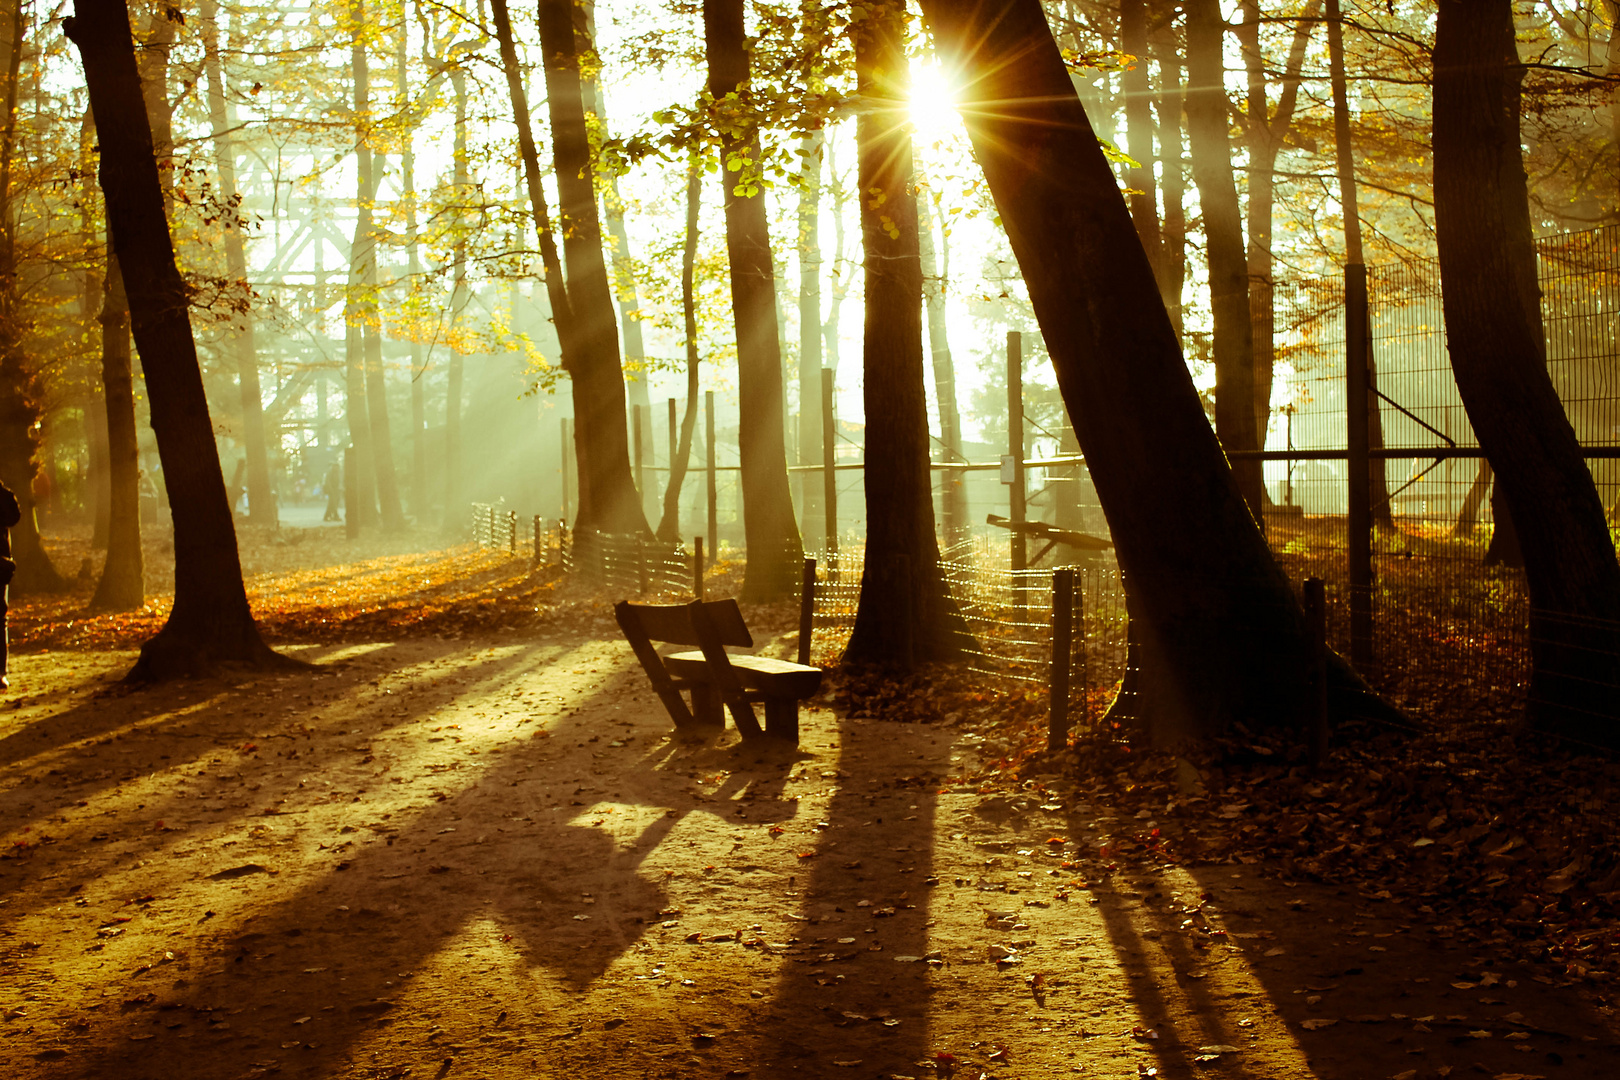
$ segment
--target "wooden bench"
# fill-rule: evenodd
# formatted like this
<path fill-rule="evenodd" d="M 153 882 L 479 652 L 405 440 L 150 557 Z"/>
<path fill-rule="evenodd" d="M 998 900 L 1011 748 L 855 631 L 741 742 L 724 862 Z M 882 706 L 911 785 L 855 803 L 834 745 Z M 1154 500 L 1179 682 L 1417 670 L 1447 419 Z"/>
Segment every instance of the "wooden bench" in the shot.
<path fill-rule="evenodd" d="M 727 710 L 743 738 L 768 736 L 798 743 L 798 703 L 816 693 L 820 686 L 823 671 L 808 665 L 814 585 L 814 560 L 806 560 L 805 585 L 801 605 L 798 662 L 745 654 L 728 654 L 725 647 L 751 648 L 755 644 L 734 599 L 676 605 L 646 605 L 621 602 L 615 605 L 615 616 L 629 644 L 679 730 L 697 732 L 723 727 Z M 657 643 L 697 646 L 697 650 L 660 655 Z M 762 732 L 751 703 L 763 702 L 766 726 Z M 691 695 L 690 708 L 682 695 L 683 689 Z"/>

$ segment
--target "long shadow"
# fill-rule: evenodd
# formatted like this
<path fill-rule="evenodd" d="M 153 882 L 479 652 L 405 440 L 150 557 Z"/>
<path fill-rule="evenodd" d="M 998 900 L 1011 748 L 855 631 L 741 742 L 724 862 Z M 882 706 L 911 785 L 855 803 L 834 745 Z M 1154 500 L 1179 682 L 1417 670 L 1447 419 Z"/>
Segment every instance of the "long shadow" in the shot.
<path fill-rule="evenodd" d="M 804 1021 L 818 1016 L 825 1028 L 814 1046 L 769 1029 L 758 1032 L 756 1058 L 768 1076 L 849 1076 L 853 1067 L 862 1075 L 912 1075 L 929 1046 L 929 1009 L 932 993 L 928 924 L 931 908 L 937 785 L 920 785 L 899 770 L 898 761 L 885 768 L 871 760 L 892 749 L 900 724 L 839 718 L 833 730 L 806 728 L 814 736 L 836 733 L 838 786 L 825 809 L 820 839 L 799 886 L 799 904 L 804 922 L 797 941 L 786 942 L 785 959 L 770 997 L 771 1012 Z M 948 768 L 949 740 L 936 747 L 917 739 L 925 754 L 905 761 L 908 773 L 940 772 Z M 838 841 L 867 830 L 879 830 L 885 841 L 876 852 L 870 843 L 859 859 L 840 853 Z"/>
<path fill-rule="evenodd" d="M 457 784 L 455 792 L 408 811 L 409 820 L 381 830 L 382 841 L 350 849 L 339 843 L 329 867 L 311 867 L 295 880 L 267 881 L 258 873 L 203 886 L 186 902 L 203 907 L 207 889 L 256 892 L 276 888 L 253 918 L 197 948 L 183 963 L 211 978 L 193 990 L 183 977 L 158 1008 L 200 1037 L 187 1042 L 161 1035 L 141 1048 L 153 1075 L 237 1075 L 244 1054 L 275 1053 L 278 1037 L 303 1046 L 296 1060 L 283 1063 L 283 1075 L 331 1076 L 352 1046 L 389 1017 L 413 973 L 482 919 L 504 931 L 495 949 L 509 962 L 545 970 L 568 992 L 588 988 L 656 922 L 668 899 L 663 883 L 645 880 L 637 871 L 669 817 L 704 808 L 676 785 L 670 772 L 632 765 L 598 777 L 616 790 L 615 799 L 646 810 L 622 835 L 572 821 L 586 802 L 567 790 L 526 782 L 554 745 L 599 733 L 607 715 L 585 703 L 573 716 L 548 724 L 549 737 L 524 739 L 503 748 L 500 762 Z M 206 1020 L 227 988 L 235 1011 L 252 1015 L 223 1037 Z M 62 1069 L 72 1075 L 94 1075 L 122 1057 L 109 1047 L 102 1058 L 81 1054 Z M 640 675 L 621 668 L 593 682 L 594 700 L 604 700 Z M 783 768 L 769 764 L 756 775 L 756 799 L 774 800 Z M 511 664 L 507 675 L 513 684 L 542 664 Z M 392 713 L 372 725 L 377 731 L 400 722 Z M 724 749 L 697 748 L 695 755 L 726 755 Z M 666 752 L 643 753 L 641 766 Z M 788 813 L 785 802 L 770 812 Z"/>

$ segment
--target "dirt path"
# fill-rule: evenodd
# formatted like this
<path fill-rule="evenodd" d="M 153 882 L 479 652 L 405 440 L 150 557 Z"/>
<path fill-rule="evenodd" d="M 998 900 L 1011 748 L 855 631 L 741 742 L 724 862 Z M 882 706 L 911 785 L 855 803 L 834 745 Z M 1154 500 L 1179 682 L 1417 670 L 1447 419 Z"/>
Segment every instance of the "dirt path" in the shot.
<path fill-rule="evenodd" d="M 193 683 L 133 695 L 108 688 L 131 654 L 53 652 L 16 661 L 16 694 L 0 714 L 0 1077 L 311 1077 L 1139 1077 L 1614 1077 L 1620 1066 L 1609 1014 L 1580 992 L 1462 950 L 1420 913 L 1371 896 L 1279 883 L 1246 866 L 1107 869 L 1109 841 L 1156 825 L 1076 801 L 1062 780 L 987 794 L 952 779 L 976 771 L 978 736 L 966 729 L 851 720 L 810 708 L 799 751 L 679 743 L 621 643 L 556 633 L 321 646 L 294 650 L 323 666 L 312 674 Z"/>

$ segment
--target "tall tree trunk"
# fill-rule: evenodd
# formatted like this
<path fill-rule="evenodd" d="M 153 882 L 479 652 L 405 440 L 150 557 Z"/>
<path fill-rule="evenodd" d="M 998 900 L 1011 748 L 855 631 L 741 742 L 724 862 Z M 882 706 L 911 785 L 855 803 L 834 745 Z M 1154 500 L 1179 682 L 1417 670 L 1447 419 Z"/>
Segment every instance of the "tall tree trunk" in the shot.
<path fill-rule="evenodd" d="M 1186 107 L 1194 177 L 1197 184 L 1207 244 L 1209 286 L 1214 326 L 1213 347 L 1215 374 L 1215 428 L 1224 450 L 1241 451 L 1260 449 L 1255 421 L 1253 338 L 1241 212 L 1229 147 L 1229 104 L 1225 88 L 1222 46 L 1225 26 L 1218 0 L 1187 0 L 1187 61 L 1189 81 Z M 1244 461 L 1232 467 L 1251 512 L 1263 523 L 1264 502 L 1259 461 Z"/>
<path fill-rule="evenodd" d="M 1479 512 L 1492 488 L 1492 470 L 1488 460 L 1481 459 L 1475 479 L 1471 484 L 1459 509 L 1457 517 L 1450 535 L 1457 539 L 1472 539 L 1477 529 Z"/>
<path fill-rule="evenodd" d="M 247 467 L 247 486 L 250 524 L 273 527 L 278 524 L 278 513 L 270 478 L 268 452 L 252 312 L 243 312 L 241 326 L 233 326 L 231 346 L 235 354 L 242 415 L 242 427 Z M 216 0 L 203 0 L 201 7 L 208 88 L 207 95 L 221 200 L 234 208 L 237 198 L 236 151 L 227 116 L 225 82 L 219 52 L 219 32 Z M 224 233 L 227 271 L 232 280 L 247 288 L 247 263 L 240 223 L 226 219 Z"/>
<path fill-rule="evenodd" d="M 1547 371 L 1535 251 L 1520 140 L 1520 82 L 1525 71 L 1516 51 L 1511 0 L 1440 0 L 1434 54 L 1434 177 L 1437 233 L 1448 344 L 1459 394 L 1494 473 L 1522 549 L 1532 608 L 1531 720 L 1544 729 L 1610 747 L 1620 746 L 1620 633 L 1620 571 L 1599 498 L 1574 433 Z"/>
<path fill-rule="evenodd" d="M 92 391 L 88 396 L 85 413 L 89 458 L 89 496 L 92 512 L 92 550 L 106 550 L 108 542 L 111 489 L 109 475 L 106 402 L 103 396 Z M 93 118 L 87 108 L 81 121 L 79 166 L 81 187 L 78 194 L 83 249 L 87 256 L 100 247 L 97 207 L 99 202 L 95 180 L 94 155 L 95 139 Z M 104 287 L 103 278 L 90 263 L 84 271 L 80 315 L 86 356 L 96 350 L 103 336 L 99 326 Z"/>
<path fill-rule="evenodd" d="M 612 292 L 609 286 L 596 203 L 579 59 L 591 46 L 574 20 L 578 13 L 571 0 L 541 0 L 539 26 L 553 139 L 553 153 L 566 260 L 566 280 L 556 283 L 566 294 L 560 310 L 557 292 L 550 295 L 564 360 L 574 384 L 576 458 L 580 476 L 576 530 L 645 535 L 650 533 L 630 469 L 625 387 Z M 537 169 L 528 177 L 532 200 L 539 191 Z M 549 221 L 536 220 L 538 229 L 549 236 Z M 536 204 L 537 220 L 542 214 L 541 204 Z"/>
<path fill-rule="evenodd" d="M 1186 278 L 1186 246 L 1185 173 L 1182 120 L 1184 107 L 1181 80 L 1181 59 L 1172 24 L 1166 19 L 1164 26 L 1150 38 L 1160 77 L 1160 88 L 1155 103 L 1162 169 L 1164 205 L 1161 235 L 1160 289 L 1178 341 L 1184 338 L 1183 292 Z"/>
<path fill-rule="evenodd" d="M 1274 114 L 1268 103 L 1265 60 L 1261 43 L 1261 16 L 1259 0 L 1241 0 L 1242 21 L 1235 27 L 1244 58 L 1247 79 L 1248 185 L 1248 265 L 1254 357 L 1254 403 L 1257 440 L 1263 449 L 1269 428 L 1275 357 L 1275 286 L 1272 252 L 1276 160 L 1297 108 L 1300 78 L 1310 35 L 1319 15 L 1322 0 L 1311 0 L 1297 21 L 1281 83 L 1281 92 Z"/>
<path fill-rule="evenodd" d="M 445 429 L 445 475 L 444 526 L 446 533 L 459 533 L 466 521 L 462 468 L 461 406 L 464 363 L 458 331 L 461 317 L 468 301 L 467 266 L 469 225 L 464 205 L 471 198 L 467 140 L 468 100 L 465 72 L 458 64 L 451 73 L 455 97 L 454 154 L 453 174 L 455 209 L 453 213 L 453 278 L 450 316 L 452 337 L 447 374 Z M 505 14 L 504 0 L 496 0 L 500 13 Z"/>
<path fill-rule="evenodd" d="M 410 381 L 411 435 L 410 509 L 418 525 L 425 522 L 427 513 L 427 456 L 424 389 L 425 363 L 419 335 L 412 332 L 410 346 Z M 413 122 L 405 131 L 402 161 L 402 189 L 406 215 L 408 295 L 414 296 L 420 287 L 421 271 L 418 211 L 414 182 L 414 136 L 416 128 Z M 397 54 L 397 85 L 401 100 L 407 99 L 410 85 L 408 62 L 408 23 L 402 21 Z M 430 29 L 424 24 L 423 56 L 431 57 Z"/>
<path fill-rule="evenodd" d="M 348 502 L 358 519 L 350 527 L 365 528 L 375 526 L 378 520 L 375 451 L 367 399 L 365 321 L 376 313 L 366 299 L 368 284 L 367 267 L 374 243 L 372 216 L 373 188 L 369 129 L 371 125 L 364 0 L 350 0 L 351 65 L 356 163 L 356 220 L 351 244 L 348 283 L 345 302 L 345 351 L 344 412 L 353 453 L 352 468 L 345 469 L 345 485 L 352 485 L 355 495 Z"/>
<path fill-rule="evenodd" d="M 1159 742 L 1219 734 L 1233 720 L 1263 727 L 1292 725 L 1305 714 L 1308 643 L 1304 613 L 1265 542 L 1211 431 L 1123 198 L 1069 78 L 1038 1 L 922 0 L 940 52 L 963 88 L 958 106 L 1021 269 L 1112 535 L 1133 602 L 1133 627 L 1147 646 L 1154 677 L 1144 680 L 1143 710 Z M 1355 678 L 1338 663 L 1333 674 L 1340 685 Z M 1352 696 L 1334 696 L 1334 707 L 1343 710 Z"/>
<path fill-rule="evenodd" d="M 187 311 L 186 286 L 177 268 L 163 210 L 163 193 L 138 75 L 126 4 L 120 0 L 75 0 L 75 16 L 64 21 L 64 31 L 79 49 L 101 143 L 101 178 L 111 233 L 129 298 L 134 338 L 143 358 L 151 414 L 174 523 L 175 600 L 165 627 L 145 644 L 130 679 L 155 679 L 209 671 L 223 661 L 263 666 L 293 663 L 277 656 L 263 643 L 246 599 L 232 520 Z"/>
<path fill-rule="evenodd" d="M 12 195 L 13 161 L 17 144 L 16 132 L 21 60 L 24 45 L 25 15 L 21 0 L 16 0 L 6 31 L 10 46 L 6 71 L 4 127 L 0 137 L 0 480 L 16 494 L 22 518 L 12 529 L 12 556 L 17 566 L 11 583 L 19 592 L 60 591 L 69 585 L 52 564 L 40 535 L 32 482 L 38 474 L 39 422 L 43 413 L 37 376 L 26 369 L 22 345 L 22 315 L 19 304 L 16 240 L 17 218 Z"/>
<path fill-rule="evenodd" d="M 820 247 L 821 178 L 825 133 L 819 130 L 800 140 L 799 198 L 797 206 L 799 283 L 798 308 L 799 334 L 799 404 L 796 454 L 801 468 L 821 463 L 822 440 L 821 393 L 822 342 L 821 283 L 822 263 Z M 821 530 L 820 545 L 826 547 L 825 510 L 820 477 L 811 472 L 800 472 L 800 509 L 807 546 L 817 546 L 809 531 L 812 522 Z"/>
<path fill-rule="evenodd" d="M 824 143 L 828 180 L 827 188 L 830 200 L 834 229 L 834 247 L 832 261 L 832 279 L 828 304 L 828 313 L 822 328 L 824 367 L 837 371 L 840 357 L 840 322 L 841 308 L 849 290 L 852 276 L 846 266 L 846 231 L 844 211 L 848 201 L 848 194 L 835 162 L 833 141 L 829 138 Z"/>
<path fill-rule="evenodd" d="M 722 137 L 726 238 L 738 359 L 741 477 L 745 531 L 748 554 L 742 598 L 750 602 L 766 602 L 790 597 L 799 585 L 802 547 L 789 489 L 784 434 L 782 362 L 776 313 L 776 281 L 761 176 L 761 154 L 758 130 L 745 121 L 741 131 L 733 129 Z M 717 102 L 732 95 L 746 107 L 751 98 L 749 60 L 744 29 L 743 0 L 703 0 L 703 14 L 709 90 Z"/>
<path fill-rule="evenodd" d="M 934 229 L 928 194 L 924 191 L 924 197 L 918 200 L 919 253 L 931 359 L 943 447 L 948 462 L 966 461 L 962 448 L 962 438 L 953 359 L 948 338 L 947 305 L 949 274 L 949 242 L 946 229 L 941 222 L 939 253 L 934 242 Z M 965 474 L 959 471 L 942 471 L 944 532 L 947 540 L 953 542 L 965 535 L 969 525 L 964 479 Z"/>
<path fill-rule="evenodd" d="M 941 575 L 933 506 L 922 336 L 922 280 L 911 142 L 906 116 L 910 77 L 905 52 L 905 0 L 878 0 L 865 6 L 865 17 L 851 25 L 859 94 L 867 106 L 857 117 L 858 171 L 865 273 L 864 388 L 867 461 L 882 465 L 863 470 L 867 509 L 867 535 L 859 604 L 844 662 L 909 666 L 915 662 L 953 660 L 961 654 L 963 631 Z"/>
<path fill-rule="evenodd" d="M 699 394 L 697 329 L 695 287 L 695 264 L 700 214 L 703 167 L 701 158 L 695 152 L 690 158 L 688 171 L 685 232 L 682 263 L 682 301 L 686 348 L 686 402 L 682 418 L 678 446 L 670 469 L 657 536 L 665 542 L 674 543 L 681 539 L 679 516 L 680 497 L 688 466 L 696 422 Z"/>
<path fill-rule="evenodd" d="M 106 407 L 111 506 L 108 553 L 90 608 L 98 610 L 135 610 L 145 603 L 139 498 L 139 452 L 135 413 L 134 385 L 130 344 L 130 313 L 116 256 L 109 251 L 104 307 L 100 315 L 102 326 L 102 381 Z"/>
<path fill-rule="evenodd" d="M 1122 73 L 1129 154 L 1136 163 L 1129 169 L 1127 180 L 1131 191 L 1129 202 L 1133 221 L 1157 280 L 1163 280 L 1161 226 L 1157 209 L 1152 121 L 1152 99 L 1148 65 L 1148 21 L 1147 0 L 1119 0 L 1120 48 L 1134 58 L 1133 64 Z"/>
<path fill-rule="evenodd" d="M 612 278 L 619 314 L 625 364 L 632 369 L 627 375 L 626 387 L 629 404 L 642 406 L 644 416 L 651 416 L 645 349 L 634 261 L 624 217 L 624 201 L 621 195 L 617 172 L 609 173 L 602 199 L 603 214 L 613 246 Z M 584 79 L 586 104 L 596 117 L 601 140 L 609 136 L 604 94 L 599 80 L 593 75 Z M 580 0 L 584 21 L 585 40 L 593 47 L 596 37 L 594 0 Z"/>
<path fill-rule="evenodd" d="M 386 371 L 383 357 L 381 316 L 379 306 L 379 251 L 374 209 L 378 188 L 376 155 L 370 144 L 371 112 L 369 88 L 369 58 L 362 30 L 366 25 L 365 0 L 351 0 L 355 32 L 351 52 L 356 124 L 360 135 L 356 148 L 358 184 L 356 228 L 351 258 L 351 282 L 358 283 L 352 298 L 361 347 L 362 369 L 360 406 L 365 410 L 370 460 L 383 529 L 393 533 L 403 529 L 404 521 L 391 438 L 391 423 L 387 408 Z"/>

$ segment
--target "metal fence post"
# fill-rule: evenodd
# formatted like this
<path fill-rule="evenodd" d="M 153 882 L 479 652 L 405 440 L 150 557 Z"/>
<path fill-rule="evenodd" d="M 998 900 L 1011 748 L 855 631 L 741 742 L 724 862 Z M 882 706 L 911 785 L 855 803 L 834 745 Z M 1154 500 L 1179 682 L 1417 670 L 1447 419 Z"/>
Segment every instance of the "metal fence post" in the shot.
<path fill-rule="evenodd" d="M 1054 571 L 1052 581 L 1052 627 L 1049 690 L 1050 697 L 1049 714 L 1048 750 L 1055 753 L 1067 748 L 1070 728 L 1069 708 L 1070 686 L 1070 668 L 1072 653 L 1072 605 L 1074 586 L 1074 570 L 1065 566 Z"/>

